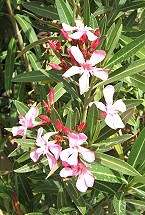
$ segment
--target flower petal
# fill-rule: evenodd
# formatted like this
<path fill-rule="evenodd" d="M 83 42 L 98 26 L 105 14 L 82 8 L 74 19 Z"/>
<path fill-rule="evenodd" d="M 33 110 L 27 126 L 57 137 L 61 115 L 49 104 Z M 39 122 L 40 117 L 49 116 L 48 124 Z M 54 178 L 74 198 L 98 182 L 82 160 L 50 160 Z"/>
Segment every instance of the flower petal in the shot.
<path fill-rule="evenodd" d="M 113 106 L 114 108 L 119 111 L 124 112 L 126 111 L 126 106 L 124 102 L 123 103 L 122 99 L 118 100 L 113 104 Z"/>
<path fill-rule="evenodd" d="M 89 61 L 90 62 L 92 66 L 97 64 L 103 60 L 104 60 L 105 56 L 106 56 L 106 52 L 103 50 L 98 50 L 94 51 Z"/>
<path fill-rule="evenodd" d="M 36 147 L 36 149 L 33 149 L 30 153 L 30 158 L 35 162 L 37 162 L 42 153 L 43 152 L 39 151 Z"/>
<path fill-rule="evenodd" d="M 48 160 L 49 168 L 52 169 L 53 167 L 57 162 L 57 161 L 54 156 L 50 153 L 48 152 L 46 155 L 46 156 Z"/>
<path fill-rule="evenodd" d="M 94 152 L 90 150 L 80 146 L 79 149 L 79 153 L 82 154 L 84 160 L 90 163 L 91 161 L 92 163 L 95 159 L 95 155 Z"/>
<path fill-rule="evenodd" d="M 48 146 L 50 151 L 54 154 L 56 160 L 58 160 L 58 159 L 60 155 L 60 151 L 61 153 L 62 147 L 60 145 L 53 143 L 52 142 L 54 141 L 50 141 L 49 143 L 48 141 Z"/>
<path fill-rule="evenodd" d="M 81 64 L 85 63 L 85 60 L 83 55 L 79 48 L 75 46 L 72 46 L 70 49 L 71 53 L 75 59 L 79 64 Z"/>
<path fill-rule="evenodd" d="M 62 161 L 66 161 L 67 163 L 68 158 L 73 152 L 74 151 L 70 148 L 66 149 L 64 149 L 64 150 L 60 152 L 60 158 Z"/>
<path fill-rule="evenodd" d="M 76 32 L 72 34 L 69 34 L 68 36 L 69 38 L 78 40 L 79 39 L 83 36 L 83 32 Z"/>
<path fill-rule="evenodd" d="M 107 80 L 108 78 L 108 71 L 104 69 L 98 68 L 94 68 L 96 69 L 92 70 L 91 74 L 101 79 L 102 80 Z"/>
<path fill-rule="evenodd" d="M 94 183 L 95 177 L 94 179 L 94 175 L 89 171 L 86 171 L 85 175 L 84 173 L 84 178 L 86 183 L 88 187 L 92 187 Z"/>
<path fill-rule="evenodd" d="M 88 36 L 88 40 L 91 41 L 95 41 L 98 37 L 91 32 L 89 31 L 85 34 Z"/>
<path fill-rule="evenodd" d="M 16 126 L 12 127 L 12 132 L 13 136 L 16 136 L 20 134 L 24 131 L 24 126 Z"/>
<path fill-rule="evenodd" d="M 67 167 L 63 168 L 60 172 L 60 176 L 65 178 L 69 176 L 73 176 L 73 169 L 69 168 L 70 167 Z"/>
<path fill-rule="evenodd" d="M 80 73 L 81 71 L 81 67 L 75 66 L 73 66 L 67 70 L 62 76 L 63 78 L 67 78 Z"/>
<path fill-rule="evenodd" d="M 26 120 L 30 121 L 31 118 L 33 123 L 34 122 L 36 117 L 39 115 L 39 111 L 37 107 L 31 106 L 31 107 L 27 113 L 26 112 L 25 119 L 28 119 Z"/>
<path fill-rule="evenodd" d="M 91 108 L 92 104 L 95 104 L 97 107 L 99 109 L 105 112 L 106 112 L 106 106 L 101 102 L 100 102 L 94 101 L 96 102 L 91 102 L 89 105 Z"/>
<path fill-rule="evenodd" d="M 112 85 L 111 85 L 107 85 L 109 86 L 106 86 L 103 90 L 104 97 L 107 104 L 108 105 L 112 105 L 113 103 L 114 88 Z"/>
<path fill-rule="evenodd" d="M 62 28 L 63 26 L 64 31 L 69 31 L 76 30 L 76 29 L 75 25 L 74 27 L 64 23 L 62 23 Z"/>
<path fill-rule="evenodd" d="M 105 119 L 106 124 L 113 129 L 115 129 L 115 130 L 119 128 L 124 128 L 124 125 L 119 115 L 118 114 L 114 114 L 113 116 L 109 114 L 108 114 Z"/>
<path fill-rule="evenodd" d="M 76 185 L 77 189 L 81 192 L 87 192 L 85 191 L 89 188 L 88 187 L 83 176 L 81 175 L 80 175 L 77 180 Z"/>
<path fill-rule="evenodd" d="M 85 73 L 80 77 L 79 82 L 80 93 L 81 95 L 89 90 L 89 76 L 90 76 L 88 71 L 88 74 L 85 74 Z"/>

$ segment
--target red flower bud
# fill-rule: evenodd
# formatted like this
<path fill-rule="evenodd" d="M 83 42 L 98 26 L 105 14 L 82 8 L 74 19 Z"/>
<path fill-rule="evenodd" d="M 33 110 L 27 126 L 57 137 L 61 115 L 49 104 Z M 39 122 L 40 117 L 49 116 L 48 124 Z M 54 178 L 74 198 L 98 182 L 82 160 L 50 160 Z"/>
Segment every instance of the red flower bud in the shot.
<path fill-rule="evenodd" d="M 50 108 L 47 103 L 43 100 L 42 101 L 43 107 L 44 107 L 46 111 L 50 113 L 51 112 Z"/>
<path fill-rule="evenodd" d="M 49 99 L 51 106 L 54 106 L 54 89 L 53 86 L 50 90 L 49 95 Z"/>
<path fill-rule="evenodd" d="M 48 43 L 53 50 L 56 50 L 57 48 L 55 43 L 54 43 L 50 40 L 48 40 Z"/>
<path fill-rule="evenodd" d="M 90 51 L 93 52 L 98 46 L 100 42 L 100 38 L 97 38 L 96 40 L 91 43 Z"/>
<path fill-rule="evenodd" d="M 67 32 L 62 29 L 60 30 L 63 37 L 64 37 L 67 41 L 69 37 Z"/>
<path fill-rule="evenodd" d="M 60 120 L 58 119 L 57 118 L 56 123 L 57 130 L 61 132 L 63 127 L 63 126 Z"/>
<path fill-rule="evenodd" d="M 62 70 L 62 66 L 61 68 L 59 65 L 52 63 L 48 63 L 49 66 L 53 68 L 51 69 L 58 70 Z"/>
<path fill-rule="evenodd" d="M 65 126 L 62 127 L 63 132 L 67 135 L 70 133 L 70 130 Z"/>
<path fill-rule="evenodd" d="M 94 31 L 95 36 L 99 36 L 100 32 L 99 28 L 95 29 L 95 33 Z"/>
<path fill-rule="evenodd" d="M 84 131 L 86 126 L 86 124 L 87 123 L 83 122 L 81 124 L 77 126 L 76 131 L 80 133 Z"/>
<path fill-rule="evenodd" d="M 45 124 L 49 124 L 53 122 L 51 120 L 48 116 L 44 115 L 40 115 L 39 118 L 42 119 L 42 124 L 44 125 Z"/>

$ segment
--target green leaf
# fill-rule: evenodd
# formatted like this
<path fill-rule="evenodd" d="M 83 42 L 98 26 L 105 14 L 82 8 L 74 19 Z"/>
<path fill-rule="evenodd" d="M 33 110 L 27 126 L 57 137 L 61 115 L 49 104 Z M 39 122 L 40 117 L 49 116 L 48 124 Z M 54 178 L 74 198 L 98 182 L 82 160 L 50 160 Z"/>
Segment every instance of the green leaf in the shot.
<path fill-rule="evenodd" d="M 103 149 L 105 150 L 107 147 L 107 150 L 113 147 L 117 144 L 123 143 L 124 142 L 132 137 L 132 135 L 130 134 L 124 134 L 126 135 L 118 136 L 119 137 L 109 139 L 100 143 L 93 144 L 93 145 L 92 147 L 96 149 L 97 151 L 101 151 L 99 150 Z"/>
<path fill-rule="evenodd" d="M 81 194 L 77 189 L 75 186 L 75 181 L 72 179 L 69 180 L 65 182 L 65 187 L 68 193 L 72 200 L 75 204 L 78 209 L 82 215 L 86 214 L 86 207 L 85 202 L 82 196 L 81 195 Z"/>
<path fill-rule="evenodd" d="M 132 199 L 127 199 L 126 197 L 126 202 L 130 204 L 133 204 L 135 208 L 141 210 L 145 210 L 145 205 L 144 201 Z"/>
<path fill-rule="evenodd" d="M 127 110 L 133 108 L 131 107 L 135 107 L 141 104 L 143 101 L 142 99 L 127 99 L 125 100 L 124 101 L 125 105 L 126 105 Z"/>
<path fill-rule="evenodd" d="M 15 100 L 13 100 L 13 102 L 17 109 L 19 113 L 23 116 L 29 111 L 29 108 L 23 103 L 19 101 Z"/>
<path fill-rule="evenodd" d="M 59 18 L 57 12 L 53 6 L 51 5 L 48 6 L 44 4 L 45 3 L 38 1 L 40 2 L 36 1 L 31 1 L 33 2 L 24 2 L 23 5 L 25 8 L 37 15 L 40 16 L 51 19 L 56 20 L 60 19 Z"/>
<path fill-rule="evenodd" d="M 41 164 L 45 165 L 46 167 L 48 164 L 48 159 L 47 158 L 43 158 L 40 162 L 34 163 L 35 162 L 31 162 L 27 164 L 26 164 L 23 166 L 19 168 L 14 170 L 14 172 L 19 173 L 24 173 L 38 170 L 41 166 Z"/>
<path fill-rule="evenodd" d="M 89 26 L 90 18 L 90 4 L 89 0 L 85 0 L 84 3 L 84 25 L 85 25 Z"/>
<path fill-rule="evenodd" d="M 121 35 L 120 40 L 122 44 L 123 42 L 123 45 L 126 45 L 130 43 L 130 42 L 134 42 L 132 41 L 134 40 L 124 35 Z M 140 50 L 135 53 L 135 54 L 138 58 L 142 59 L 145 58 L 145 51 L 144 47 L 142 47 L 139 49 Z"/>
<path fill-rule="evenodd" d="M 110 79 L 109 77 L 106 81 L 102 81 L 95 85 L 97 86 L 94 87 L 102 86 L 108 84 L 109 84 L 116 81 L 123 80 L 125 78 L 129 76 L 131 76 L 142 71 L 144 71 L 145 65 L 145 63 L 144 59 L 140 59 L 138 60 L 137 60 L 133 62 L 129 65 L 124 66 L 118 69 L 110 74 Z"/>
<path fill-rule="evenodd" d="M 123 25 L 126 27 L 133 27 L 133 26 L 135 22 L 135 20 L 137 16 L 137 10 L 135 10 L 130 14 L 129 15 L 125 20 L 124 18 Z"/>
<path fill-rule="evenodd" d="M 69 12 L 71 11 L 67 8 L 67 7 L 64 0 L 56 0 L 55 2 L 59 16 L 61 23 L 63 23 L 71 25 L 73 21 L 73 14 Z"/>
<path fill-rule="evenodd" d="M 94 15 L 92 14 L 91 13 L 90 20 L 90 28 L 91 26 L 94 30 L 95 29 L 99 27 L 96 19 Z"/>
<path fill-rule="evenodd" d="M 62 83 L 59 83 L 55 86 L 54 91 L 54 102 L 55 102 L 65 94 L 66 90 L 65 91 L 64 87 Z"/>
<path fill-rule="evenodd" d="M 140 173 L 136 171 L 133 167 L 124 161 L 119 159 L 112 156 L 106 155 L 107 154 L 97 153 L 96 151 L 96 161 L 99 163 L 116 171 L 119 171 L 121 173 L 132 176 L 136 176 L 140 175 Z"/>
<path fill-rule="evenodd" d="M 96 129 L 98 117 L 98 110 L 95 104 L 93 104 L 89 109 L 87 117 L 87 131 L 89 135 L 89 139 L 92 140 L 94 132 Z"/>
<path fill-rule="evenodd" d="M 141 164 L 142 164 L 144 160 L 145 148 L 145 128 L 144 128 L 139 135 L 133 146 L 128 158 L 128 163 L 133 167 L 137 169 L 138 169 Z"/>
<path fill-rule="evenodd" d="M 117 215 L 126 215 L 126 205 L 125 196 L 123 192 L 121 193 L 116 193 L 114 196 L 113 200 L 113 204 L 115 211 Z"/>
<path fill-rule="evenodd" d="M 145 76 L 138 74 L 131 76 L 126 78 L 124 81 L 125 82 L 129 83 L 128 84 L 128 85 L 133 86 L 142 90 L 145 91 Z"/>
<path fill-rule="evenodd" d="M 95 164 L 91 165 L 90 171 L 92 172 L 96 179 L 96 180 L 105 181 L 113 183 L 126 184 L 128 184 L 127 180 L 119 173 L 110 169 L 107 167 L 103 166 L 99 164 Z"/>
<path fill-rule="evenodd" d="M 108 40 L 106 48 L 107 54 L 107 55 L 104 61 L 105 62 L 108 60 L 116 47 L 120 37 L 122 30 L 122 23 L 121 18 L 117 23 L 109 36 L 109 40 Z"/>
<path fill-rule="evenodd" d="M 7 53 L 5 64 L 5 71 L 4 75 L 5 85 L 5 89 L 7 93 L 8 96 L 10 96 L 12 81 L 12 77 L 14 70 L 15 59 L 16 47 L 16 42 L 15 38 L 12 37 L 12 38 L 9 43 Z"/>
<path fill-rule="evenodd" d="M 142 35 L 136 39 L 125 46 L 117 52 L 114 55 L 107 64 L 106 67 L 106 68 L 110 68 L 114 65 L 121 63 L 122 61 L 127 59 L 131 57 L 133 55 L 145 45 L 145 34 Z"/>
<path fill-rule="evenodd" d="M 28 55 L 28 59 L 30 60 L 32 68 L 35 70 L 37 70 L 41 69 L 41 65 L 36 56 L 33 52 L 29 51 L 27 55 Z"/>
<path fill-rule="evenodd" d="M 113 187 L 111 183 L 107 182 L 99 181 L 95 181 L 93 188 L 100 191 L 104 193 L 115 194 L 116 192 L 114 188 L 114 184 L 113 183 Z"/>
<path fill-rule="evenodd" d="M 33 42 L 38 40 L 38 39 L 34 30 L 32 27 L 31 22 L 28 17 L 27 17 L 23 15 L 17 14 L 15 17 L 22 29 L 30 43 L 34 43 Z M 34 49 L 38 58 L 42 57 L 41 56 L 41 51 L 39 46 L 38 45 L 34 47 Z"/>
<path fill-rule="evenodd" d="M 75 129 L 74 128 L 74 124 L 73 111 L 71 110 L 69 110 L 67 117 L 65 126 L 71 130 Z"/>
<path fill-rule="evenodd" d="M 92 14 L 95 16 L 102 15 L 100 14 L 105 14 L 113 9 L 112 8 L 111 6 L 101 6 Z"/>
<path fill-rule="evenodd" d="M 135 2 L 135 0 L 132 4 L 132 2 L 128 2 L 119 8 L 119 11 L 121 11 L 125 12 L 131 10 L 137 9 L 143 7 L 145 7 L 145 2 L 143 1 L 136 2 L 138 1 Z"/>
<path fill-rule="evenodd" d="M 20 57 L 25 53 L 36 46 L 41 44 L 47 42 L 47 41 L 52 39 L 52 37 L 46 37 L 44 38 L 43 38 L 39 40 L 37 40 L 28 45 L 17 55 L 16 59 Z M 57 39 L 56 36 L 55 38 Z"/>
<path fill-rule="evenodd" d="M 60 115 L 58 114 L 57 110 L 53 108 L 51 112 L 51 119 L 55 128 L 57 129 L 56 124 L 56 120 L 59 119 L 61 121 Z"/>

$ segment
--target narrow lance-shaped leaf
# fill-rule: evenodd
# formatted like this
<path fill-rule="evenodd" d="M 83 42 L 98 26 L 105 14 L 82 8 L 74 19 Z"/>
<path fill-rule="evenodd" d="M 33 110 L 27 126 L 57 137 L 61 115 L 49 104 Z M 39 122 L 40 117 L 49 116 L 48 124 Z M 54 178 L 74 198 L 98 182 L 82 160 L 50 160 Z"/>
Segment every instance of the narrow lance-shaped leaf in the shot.
<path fill-rule="evenodd" d="M 95 87 L 101 86 L 112 83 L 113 82 L 117 81 L 122 80 L 127 77 L 138 73 L 144 70 L 145 66 L 145 61 L 144 59 L 140 59 L 135 61 L 129 65 L 124 66 L 116 70 L 115 72 L 111 73 L 110 78 L 109 77 L 106 81 L 102 81 L 97 84 L 96 85 Z"/>
<path fill-rule="evenodd" d="M 90 4 L 89 0 L 85 0 L 84 3 L 84 24 L 88 26 L 89 26 L 90 14 Z"/>
<path fill-rule="evenodd" d="M 145 148 L 145 128 L 144 128 L 139 135 L 133 146 L 128 158 L 128 163 L 133 167 L 137 169 L 138 169 L 139 165 L 141 165 L 142 164 L 144 160 Z"/>
<path fill-rule="evenodd" d="M 128 184 L 127 180 L 125 179 L 123 175 L 117 172 L 112 170 L 107 167 L 103 166 L 99 164 L 94 164 L 92 165 L 91 166 L 90 171 L 92 172 L 96 179 L 96 180 L 105 181 L 113 183 Z"/>
<path fill-rule="evenodd" d="M 39 1 L 33 1 L 31 2 L 24 2 L 23 5 L 25 8 L 37 15 L 43 17 L 55 20 L 58 20 L 58 15 L 56 9 L 51 6 L 53 5 L 48 6 L 43 3 Z"/>
<path fill-rule="evenodd" d="M 27 17 L 23 15 L 17 14 L 15 17 L 22 29 L 30 43 L 34 43 L 33 42 L 38 40 L 38 39 L 34 30 L 32 27 L 31 22 L 28 17 Z M 41 56 L 41 51 L 39 46 L 35 46 L 34 48 L 37 56 L 39 59 Z"/>
<path fill-rule="evenodd" d="M 115 211 L 117 215 L 126 215 L 126 205 L 125 196 L 123 192 L 121 193 L 116 193 L 114 196 L 113 200 L 113 204 Z"/>
<path fill-rule="evenodd" d="M 12 81 L 12 77 L 14 70 L 15 57 L 16 49 L 16 42 L 15 38 L 12 38 L 9 43 L 8 48 L 6 59 L 5 66 L 5 71 L 4 75 L 5 83 L 5 89 L 7 93 L 8 96 L 10 96 Z"/>
<path fill-rule="evenodd" d="M 140 175 L 141 174 L 130 165 L 124 161 L 119 159 L 105 154 L 99 153 L 96 152 L 96 161 L 101 164 L 112 169 L 120 172 L 127 175 L 134 176 Z"/>
<path fill-rule="evenodd" d="M 81 193 L 76 189 L 75 185 L 75 181 L 72 179 L 69 180 L 65 182 L 65 187 L 68 193 L 78 209 L 82 215 L 86 214 L 86 207 L 84 199 L 81 195 Z"/>
<path fill-rule="evenodd" d="M 115 27 L 111 33 L 111 36 L 110 34 L 106 49 L 107 51 L 107 55 L 104 61 L 105 62 L 109 59 L 112 53 L 116 47 L 120 37 L 122 30 L 122 23 L 120 19 L 115 26 Z"/>
<path fill-rule="evenodd" d="M 114 55 L 110 60 L 105 67 L 107 68 L 111 68 L 112 66 L 120 63 L 124 60 L 128 59 L 129 58 L 133 55 L 145 45 L 145 34 L 142 35 L 130 43 L 125 46 L 117 52 Z"/>
<path fill-rule="evenodd" d="M 56 0 L 55 2 L 59 16 L 61 23 L 65 23 L 71 25 L 73 21 L 73 14 L 70 13 L 70 9 L 69 11 L 68 9 L 64 1 L 65 0 Z"/>

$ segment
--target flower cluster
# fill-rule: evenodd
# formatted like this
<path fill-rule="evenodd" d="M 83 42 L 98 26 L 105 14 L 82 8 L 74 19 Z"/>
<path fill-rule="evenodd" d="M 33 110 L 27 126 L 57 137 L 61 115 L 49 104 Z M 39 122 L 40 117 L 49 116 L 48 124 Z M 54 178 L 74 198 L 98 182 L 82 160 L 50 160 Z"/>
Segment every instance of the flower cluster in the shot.
<path fill-rule="evenodd" d="M 47 158 L 50 170 L 54 168 L 58 161 L 61 165 L 60 176 L 64 178 L 72 176 L 77 177 L 76 187 L 80 192 L 85 192 L 88 188 L 93 186 L 95 178 L 89 169 L 91 163 L 95 162 L 95 152 L 88 148 L 87 140 L 88 138 L 84 132 L 85 132 L 86 123 L 82 121 L 73 131 L 64 126 L 60 119 L 56 119 L 56 127 L 51 117 L 52 110 L 54 109 L 54 88 L 52 87 L 48 96 L 48 102 L 42 100 L 42 104 L 46 114 L 40 115 L 37 106 L 32 106 L 27 113 L 23 116 L 19 113 L 19 122 L 20 126 L 14 126 L 12 129 L 13 136 L 21 135 L 23 133 L 22 139 L 26 138 L 27 133 L 27 129 L 38 128 L 35 146 L 30 153 L 30 157 L 35 163 L 39 160 L 41 155 Z M 100 67 L 100 64 L 104 59 L 107 53 L 103 50 L 96 50 L 100 41 L 98 28 L 93 32 L 93 28 L 84 25 L 82 20 L 75 20 L 76 26 L 71 26 L 63 23 L 61 33 L 70 45 L 70 46 L 67 50 L 68 55 L 64 55 L 61 42 L 57 41 L 56 43 L 49 41 L 48 42 L 51 47 L 60 57 L 60 64 L 48 63 L 52 68 L 58 70 L 63 70 L 64 72 L 62 75 L 63 78 L 68 78 L 74 75 L 79 75 L 78 85 L 79 85 L 80 94 L 86 93 L 90 88 L 90 76 L 94 76 L 102 80 L 108 79 L 108 71 Z M 119 115 L 119 112 L 123 112 L 127 109 L 124 103 L 121 99 L 113 103 L 114 87 L 111 85 L 107 85 L 103 90 L 103 94 L 105 99 L 106 105 L 98 101 L 91 102 L 87 108 L 94 104 L 103 112 L 99 115 L 99 119 L 105 117 L 106 124 L 113 129 L 121 128 L 125 127 Z M 49 125 L 53 128 L 48 132 L 42 126 Z"/>

